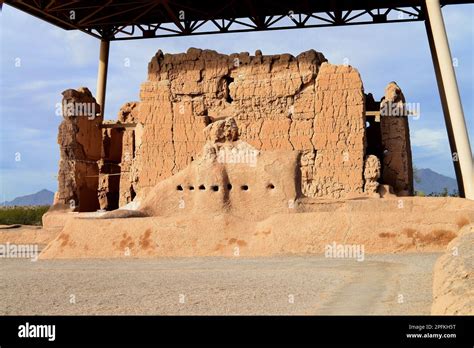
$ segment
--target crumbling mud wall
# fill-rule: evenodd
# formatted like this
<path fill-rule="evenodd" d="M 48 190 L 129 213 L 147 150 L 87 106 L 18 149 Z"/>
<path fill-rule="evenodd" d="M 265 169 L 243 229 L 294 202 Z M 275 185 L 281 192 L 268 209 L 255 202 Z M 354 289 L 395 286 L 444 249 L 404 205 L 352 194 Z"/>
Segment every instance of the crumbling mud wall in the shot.
<path fill-rule="evenodd" d="M 365 245 L 367 252 L 388 252 L 412 250 L 438 251 L 456 236 L 456 231 L 472 221 L 474 214 L 471 201 L 453 198 L 390 197 L 386 199 L 370 199 L 377 189 L 376 179 L 380 176 L 380 160 L 372 154 L 367 158 L 364 173 L 367 195 L 358 199 L 336 200 L 323 200 L 303 196 L 301 190 L 299 150 L 260 151 L 240 139 L 238 125 L 233 117 L 211 123 L 204 130 L 205 143 L 199 155 L 184 169 L 155 185 L 141 201 L 138 208 L 128 206 L 101 214 L 87 214 L 66 220 L 63 230 L 41 253 L 40 258 L 110 257 L 243 256 L 250 257 L 295 254 L 321 253 L 329 243 L 344 243 Z M 243 163 L 229 159 L 240 152 L 254 152 L 254 161 Z"/>
<path fill-rule="evenodd" d="M 120 167 L 121 168 L 119 199 L 119 206 L 123 206 L 132 201 L 136 195 L 138 179 L 138 173 L 137 168 L 138 164 L 134 160 L 138 149 L 141 145 L 142 123 L 137 124 L 136 121 L 138 117 L 139 104 L 137 102 L 127 103 L 121 108 L 118 117 L 118 123 L 124 124 L 122 142 L 122 151 Z"/>
<path fill-rule="evenodd" d="M 138 212 L 146 216 L 168 216 L 180 214 L 198 214 L 212 216 L 227 214 L 249 220 L 260 220 L 277 213 L 295 211 L 296 200 L 301 196 L 298 157 L 299 153 L 293 150 L 259 151 L 246 142 L 239 140 L 237 123 L 232 117 L 216 121 L 205 128 L 206 143 L 194 161 L 180 172 L 160 182 L 143 199 Z M 236 160 L 239 153 L 252 153 L 254 160 L 247 163 L 241 163 Z M 113 211 L 109 215 L 115 218 L 120 211 Z M 130 212 L 124 211 L 125 215 Z"/>
<path fill-rule="evenodd" d="M 258 50 L 254 57 L 246 53 L 226 55 L 207 50 L 190 49 L 187 53 L 175 55 L 164 55 L 159 51 L 149 65 L 148 81 L 142 85 L 138 120 L 143 126 L 142 144 L 138 150 L 135 164 L 138 174 L 135 190 L 148 190 L 158 182 L 170 176 L 183 168 L 193 160 L 204 143 L 201 130 L 215 120 L 231 116 L 238 122 L 242 139 L 260 150 L 302 150 L 303 191 L 307 196 L 341 198 L 352 192 L 361 193 L 363 186 L 364 132 L 364 98 L 362 82 L 358 73 L 354 68 L 324 64 L 326 60 L 322 54 L 311 50 L 295 57 L 288 55 L 263 56 Z"/>
<path fill-rule="evenodd" d="M 396 194 L 402 196 L 413 195 L 413 173 L 407 109 L 405 105 L 405 98 L 400 88 L 395 82 L 390 82 L 385 89 L 385 94 L 380 104 L 381 111 L 380 120 L 381 138 L 383 150 L 383 166 L 382 170 L 383 176 L 383 182 L 391 186 Z"/>
<path fill-rule="evenodd" d="M 171 55 L 158 52 L 149 65 L 148 81 L 142 84 L 139 120 L 143 125 L 142 147 L 138 150 L 137 163 L 139 174 L 138 189 L 147 189 L 180 170 L 194 159 L 204 143 L 202 131 L 208 124 L 216 120 L 231 116 L 236 119 L 241 129 L 241 139 L 261 150 L 275 150 L 312 149 L 311 139 L 314 116 L 315 93 L 314 88 L 316 75 L 320 65 L 326 59 L 319 53 L 310 50 L 296 57 L 288 55 L 263 56 L 258 50 L 255 56 L 251 56 L 247 53 L 225 55 L 209 50 L 190 49 L 187 53 Z"/>
<path fill-rule="evenodd" d="M 357 70 L 349 66 L 336 66 L 325 63 L 321 68 L 316 80 L 315 93 L 316 100 L 313 127 L 313 134 L 311 140 L 314 147 L 312 152 L 306 152 L 308 160 L 303 178 L 303 192 L 309 197 L 322 197 L 341 198 L 345 197 L 350 193 L 362 194 L 364 183 L 363 178 L 365 147 L 365 99 L 362 82 Z M 314 165 L 310 164 L 314 161 Z"/>
<path fill-rule="evenodd" d="M 63 92 L 62 112 L 63 120 L 59 127 L 58 142 L 60 149 L 60 156 L 58 178 L 58 190 L 55 196 L 55 205 L 65 205 L 79 211 L 91 211 L 99 209 L 98 191 L 98 180 L 99 168 L 97 163 L 102 157 L 102 143 L 101 131 L 99 127 L 102 122 L 102 118 L 96 116 L 100 108 L 88 88 L 80 88 L 76 90 L 70 89 Z"/>
<path fill-rule="evenodd" d="M 96 208 L 112 210 L 130 203 L 138 196 L 137 203 L 158 183 L 179 172 L 196 159 L 206 140 L 203 131 L 208 125 L 232 116 L 239 126 L 240 139 L 259 151 L 295 151 L 299 153 L 302 193 L 307 196 L 333 199 L 346 198 L 364 193 L 364 187 L 370 187 L 372 197 L 377 197 L 378 184 L 390 184 L 398 195 L 408 195 L 413 192 L 411 158 L 407 118 L 374 116 L 385 103 L 404 103 L 404 98 L 399 87 L 393 84 L 388 85 L 383 103 L 377 103 L 370 95 L 365 95 L 360 75 L 354 67 L 330 65 L 321 53 L 311 50 L 294 57 L 288 54 L 265 56 L 258 50 L 253 57 L 247 53 L 224 55 L 214 51 L 191 48 L 184 54 L 164 54 L 159 50 L 149 64 L 147 81 L 141 85 L 140 101 L 127 103 L 121 108 L 117 122 L 95 120 L 79 127 L 84 130 L 91 129 L 87 140 L 94 149 L 87 147 L 86 154 L 62 154 L 63 168 L 60 172 L 60 201 L 65 202 L 72 197 L 76 200 L 80 189 L 83 196 L 91 197 L 92 203 L 82 203 L 89 210 Z M 380 177 L 370 177 L 371 185 L 366 185 L 364 174 L 365 163 L 369 155 L 377 157 L 381 164 Z M 78 131 L 61 126 L 60 138 L 76 137 Z M 87 184 L 70 182 L 73 171 L 75 176 L 88 177 Z M 239 161 L 247 162 L 252 159 L 250 154 L 240 154 Z M 370 107 L 371 116 L 366 117 L 366 104 Z M 90 163 L 86 168 L 75 163 Z"/>
<path fill-rule="evenodd" d="M 105 210 L 111 210 L 119 208 L 119 188 L 121 172 L 120 166 L 122 157 L 123 138 L 124 128 L 102 128 L 102 153 L 101 158 L 98 162 L 99 174 L 99 181 L 98 194 L 100 209 Z"/>

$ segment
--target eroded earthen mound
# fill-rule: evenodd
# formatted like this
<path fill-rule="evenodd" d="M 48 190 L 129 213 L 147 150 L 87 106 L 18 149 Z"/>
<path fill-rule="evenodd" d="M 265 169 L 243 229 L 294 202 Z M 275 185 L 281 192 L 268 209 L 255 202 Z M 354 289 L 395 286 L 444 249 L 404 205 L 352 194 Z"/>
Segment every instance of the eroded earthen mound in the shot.
<path fill-rule="evenodd" d="M 432 314 L 437 315 L 472 315 L 474 312 L 474 223 L 463 227 L 457 238 L 451 241 L 447 247 L 445 254 L 438 259 L 434 269 Z"/>

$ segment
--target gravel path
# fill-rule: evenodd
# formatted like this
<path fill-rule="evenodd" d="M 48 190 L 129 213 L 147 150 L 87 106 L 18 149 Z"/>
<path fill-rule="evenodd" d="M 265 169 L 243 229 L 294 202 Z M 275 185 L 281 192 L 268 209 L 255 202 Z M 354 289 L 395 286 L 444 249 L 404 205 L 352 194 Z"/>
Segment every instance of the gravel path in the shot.
<path fill-rule="evenodd" d="M 134 260 L 53 260 L 32 262 L 24 259 L 0 259 L 0 314 L 47 314 L 145 314 L 160 315 L 183 314 L 215 315 L 228 314 L 386 314 L 429 314 L 432 298 L 432 270 L 439 253 L 407 253 L 399 254 L 365 256 L 365 261 L 359 262 L 352 259 L 327 259 L 322 256 L 280 257 L 248 259 L 205 258 Z"/>

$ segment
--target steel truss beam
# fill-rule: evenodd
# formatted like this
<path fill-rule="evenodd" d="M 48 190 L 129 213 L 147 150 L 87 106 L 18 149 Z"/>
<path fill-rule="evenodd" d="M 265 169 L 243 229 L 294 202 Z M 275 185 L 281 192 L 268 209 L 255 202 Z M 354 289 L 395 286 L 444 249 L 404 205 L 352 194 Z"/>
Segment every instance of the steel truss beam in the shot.
<path fill-rule="evenodd" d="M 386 1 L 363 1 L 359 4 L 349 7 L 344 0 L 331 1 L 326 4 L 317 2 L 301 1 L 286 2 L 282 1 L 262 2 L 247 0 L 228 0 L 224 2 L 217 1 L 215 6 L 209 6 L 209 2 L 195 3 L 182 0 L 178 1 L 174 0 L 102 0 L 96 1 L 60 0 L 5 0 L 7 4 L 55 24 L 67 30 L 80 30 L 99 39 L 108 41 L 228 33 L 323 27 L 350 25 L 420 21 L 424 19 L 421 2 L 396 0 Z M 447 4 L 452 0 L 444 0 Z"/>
<path fill-rule="evenodd" d="M 297 13 L 290 11 L 286 14 L 275 16 L 261 16 L 238 18 L 223 18 L 215 17 L 203 20 L 176 20 L 172 23 L 135 24 L 119 26 L 110 25 L 108 40 L 122 40 L 170 37 L 243 32 L 279 30 L 323 27 L 380 23 L 387 23 L 421 21 L 424 17 L 421 7 L 416 6 L 407 8 L 376 8 L 363 10 L 343 11 L 332 11 L 312 13 Z M 89 33 L 103 37 L 103 33 L 93 27 L 85 28 Z"/>

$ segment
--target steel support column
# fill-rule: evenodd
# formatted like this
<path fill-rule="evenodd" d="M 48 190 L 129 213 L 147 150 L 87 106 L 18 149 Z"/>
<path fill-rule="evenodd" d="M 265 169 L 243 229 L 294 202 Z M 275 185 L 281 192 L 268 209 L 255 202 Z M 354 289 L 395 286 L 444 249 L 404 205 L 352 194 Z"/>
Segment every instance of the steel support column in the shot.
<path fill-rule="evenodd" d="M 97 81 L 96 98 L 97 102 L 100 106 L 100 116 L 104 116 L 105 104 L 106 91 L 107 77 L 108 67 L 109 53 L 110 41 L 106 40 L 101 40 L 100 47 L 99 60 Z"/>
<path fill-rule="evenodd" d="M 457 178 L 460 196 L 474 200 L 474 180 L 473 159 L 466 126 L 460 97 L 455 74 L 447 36 L 443 19 L 439 0 L 425 0 L 426 8 L 426 14 L 425 23 L 438 85 L 451 151 Z"/>

